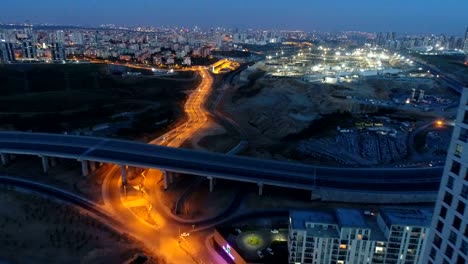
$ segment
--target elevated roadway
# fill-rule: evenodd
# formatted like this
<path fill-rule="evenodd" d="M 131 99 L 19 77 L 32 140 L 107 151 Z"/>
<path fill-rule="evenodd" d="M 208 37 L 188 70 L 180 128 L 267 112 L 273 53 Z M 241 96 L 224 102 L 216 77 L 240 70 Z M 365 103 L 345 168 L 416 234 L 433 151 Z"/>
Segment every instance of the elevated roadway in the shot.
<path fill-rule="evenodd" d="M 0 132 L 0 151 L 2 155 L 11 154 L 21 154 L 56 157 L 120 164 L 137 167 L 160 169 L 169 171 L 223 179 L 269 185 L 313 191 L 320 188 L 351 190 L 395 192 L 418 192 L 437 191 L 439 186 L 443 168 L 439 167 L 421 168 L 341 168 L 307 165 L 290 162 L 284 162 L 258 159 L 167 147 L 114 139 L 53 134 L 14 132 Z"/>
<path fill-rule="evenodd" d="M 427 70 L 432 74 L 439 77 L 439 78 L 447 84 L 447 86 L 454 90 L 456 92 L 461 94 L 466 85 L 451 77 L 446 74 L 439 69 L 435 66 L 428 63 L 422 59 L 415 57 L 412 56 L 411 59 L 412 60 L 419 66 L 420 66 L 426 70 Z"/>

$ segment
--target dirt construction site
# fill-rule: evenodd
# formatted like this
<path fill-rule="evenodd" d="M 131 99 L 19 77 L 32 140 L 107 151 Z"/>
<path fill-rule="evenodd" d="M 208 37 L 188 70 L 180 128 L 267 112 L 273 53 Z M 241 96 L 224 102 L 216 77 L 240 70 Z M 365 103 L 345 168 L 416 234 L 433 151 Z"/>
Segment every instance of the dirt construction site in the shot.
<path fill-rule="evenodd" d="M 242 154 L 249 156 L 286 160 L 294 160 L 311 163 L 352 166 L 410 166 L 417 163 L 436 160 L 441 157 L 428 155 L 428 149 L 422 148 L 414 149 L 412 138 L 425 137 L 427 132 L 417 133 L 419 127 L 439 119 L 446 120 L 453 119 L 458 105 L 458 95 L 447 88 L 436 78 L 422 75 L 415 77 L 386 75 L 363 78 L 356 82 L 331 84 L 306 82 L 296 78 L 276 78 L 267 76 L 248 83 L 238 81 L 233 89 L 226 93 L 222 110 L 229 114 L 248 135 L 249 146 Z"/>

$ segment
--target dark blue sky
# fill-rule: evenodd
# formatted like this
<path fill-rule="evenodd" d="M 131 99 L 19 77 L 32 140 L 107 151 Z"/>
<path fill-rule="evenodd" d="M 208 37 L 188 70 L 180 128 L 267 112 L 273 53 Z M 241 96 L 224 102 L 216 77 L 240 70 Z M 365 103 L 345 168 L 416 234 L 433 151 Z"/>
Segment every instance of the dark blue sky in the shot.
<path fill-rule="evenodd" d="M 94 25 L 109 23 L 121 25 L 198 25 L 203 27 L 220 26 L 236 26 L 240 28 L 291 29 L 334 31 L 349 30 L 358 30 L 374 32 L 379 31 L 391 31 L 417 33 L 443 33 L 462 35 L 468 24 L 468 0 L 164 0 L 11 0 L 1 0 L 1 11 L 0 22 L 22 22 L 29 21 L 35 23 L 45 22 L 59 24 L 71 24 Z"/>

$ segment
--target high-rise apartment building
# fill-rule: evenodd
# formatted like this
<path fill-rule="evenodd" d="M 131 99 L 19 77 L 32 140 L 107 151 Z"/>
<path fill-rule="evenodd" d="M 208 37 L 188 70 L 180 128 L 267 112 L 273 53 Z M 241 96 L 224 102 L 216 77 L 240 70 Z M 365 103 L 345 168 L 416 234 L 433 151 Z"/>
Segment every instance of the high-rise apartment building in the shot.
<path fill-rule="evenodd" d="M 63 30 L 58 30 L 54 33 L 56 34 L 56 38 L 55 42 L 60 43 L 64 43 L 65 41 L 65 34 Z"/>
<path fill-rule="evenodd" d="M 51 54 L 52 60 L 58 61 L 62 61 L 66 59 L 65 52 L 64 44 L 62 43 L 56 42 L 51 44 Z"/>
<path fill-rule="evenodd" d="M 64 43 L 65 41 L 65 34 L 63 30 L 58 30 L 54 32 L 50 32 L 48 35 L 48 39 L 50 44 L 53 43 Z"/>
<path fill-rule="evenodd" d="M 235 43 L 241 43 L 241 34 L 239 33 L 234 33 L 233 35 L 232 42 Z"/>
<path fill-rule="evenodd" d="M 83 35 L 81 32 L 77 31 L 76 31 L 72 33 L 72 41 L 74 45 L 82 45 L 84 44 L 84 40 Z"/>
<path fill-rule="evenodd" d="M 23 58 L 28 59 L 32 59 L 36 58 L 36 48 L 33 41 L 29 40 L 24 40 L 22 43 Z"/>
<path fill-rule="evenodd" d="M 468 26 L 465 32 L 464 41 L 464 45 L 463 49 L 466 54 L 468 55 Z"/>
<path fill-rule="evenodd" d="M 6 40 L 0 40 L 0 54 L 2 58 L 2 63 L 8 63 L 13 62 L 16 60 L 15 56 L 14 45 L 13 43 L 5 41 Z"/>
<path fill-rule="evenodd" d="M 290 215 L 290 226 L 288 242 L 290 264 L 303 264 L 307 263 L 316 264 L 346 264 L 350 263 L 357 264 L 369 263 L 394 264 L 415 264 L 420 263 L 425 245 L 426 237 L 432 216 L 432 210 L 425 208 L 416 209 L 398 208 L 385 208 L 375 213 L 351 209 L 337 209 L 333 211 L 292 211 Z"/>
<path fill-rule="evenodd" d="M 51 59 L 55 61 L 61 61 L 65 60 L 65 32 L 62 30 L 58 30 L 49 34 L 49 39 L 51 55 Z"/>
<path fill-rule="evenodd" d="M 460 101 L 460 104 L 454 128 L 451 142 L 449 147 L 444 171 L 434 212 L 431 231 L 429 235 L 423 263 L 436 264 L 446 264 L 450 263 L 459 264 L 464 264 L 468 262 L 468 210 L 465 209 L 468 202 L 468 94 L 468 88 L 464 88 Z"/>

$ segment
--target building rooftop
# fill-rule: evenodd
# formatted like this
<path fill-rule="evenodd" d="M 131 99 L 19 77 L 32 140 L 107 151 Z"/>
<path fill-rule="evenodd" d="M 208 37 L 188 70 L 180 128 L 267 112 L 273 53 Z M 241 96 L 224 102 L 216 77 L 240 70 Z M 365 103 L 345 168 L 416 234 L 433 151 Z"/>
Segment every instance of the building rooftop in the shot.
<path fill-rule="evenodd" d="M 337 222 L 334 213 L 331 211 L 309 211 L 293 210 L 295 211 L 291 211 L 290 215 L 291 223 L 293 229 L 306 229 L 306 222 L 314 223 L 329 224 L 336 224 Z"/>
<path fill-rule="evenodd" d="M 428 208 L 411 209 L 401 208 L 382 208 L 379 212 L 387 226 L 395 225 L 414 226 L 429 227 L 431 224 L 432 214 L 433 216 L 433 210 Z"/>
<path fill-rule="evenodd" d="M 341 236 L 340 235 L 337 229 L 333 227 L 331 228 L 330 228 L 325 225 L 325 226 L 311 228 L 307 228 L 307 234 L 315 237 L 330 238 L 338 238 Z"/>
<path fill-rule="evenodd" d="M 369 239 L 375 241 L 386 241 L 387 239 L 383 231 L 379 226 L 377 220 L 377 216 L 375 215 L 365 215 L 364 217 L 366 221 L 366 223 L 371 232 Z"/>
<path fill-rule="evenodd" d="M 361 210 L 355 209 L 347 209 L 341 208 L 335 210 L 335 214 L 337 218 L 339 226 L 342 227 L 366 228 L 368 228 L 368 226 L 364 218 L 363 212 Z"/>
<path fill-rule="evenodd" d="M 387 241 L 384 232 L 379 226 L 377 222 L 377 215 L 365 215 L 363 211 L 359 209 L 348 209 L 340 208 L 333 211 L 320 210 L 310 211 L 291 211 L 290 216 L 292 229 L 302 230 L 306 230 L 309 235 L 320 237 L 340 237 L 341 228 L 350 228 L 371 229 L 369 240 L 380 241 Z M 433 211 L 431 208 L 388 208 L 379 209 L 379 214 L 382 218 L 387 226 L 395 225 L 429 227 L 431 222 Z M 316 225 L 312 228 L 306 226 L 306 223 L 322 224 L 322 226 Z"/>

